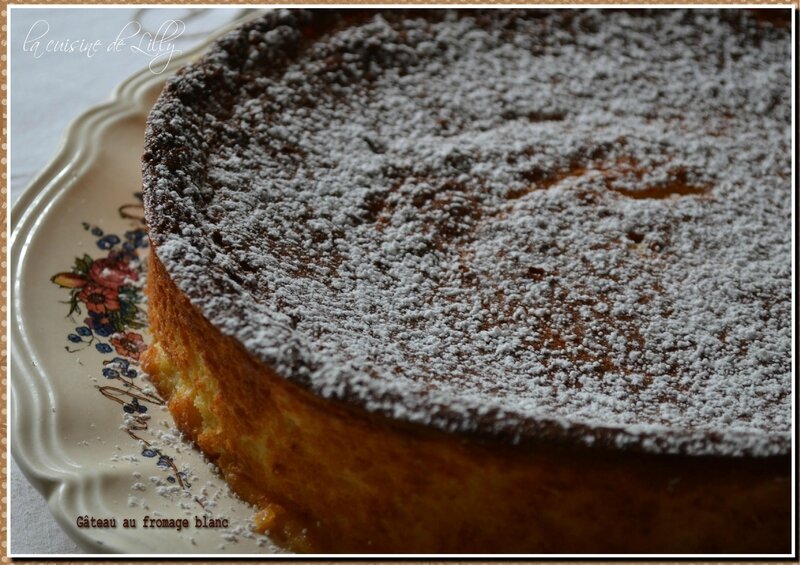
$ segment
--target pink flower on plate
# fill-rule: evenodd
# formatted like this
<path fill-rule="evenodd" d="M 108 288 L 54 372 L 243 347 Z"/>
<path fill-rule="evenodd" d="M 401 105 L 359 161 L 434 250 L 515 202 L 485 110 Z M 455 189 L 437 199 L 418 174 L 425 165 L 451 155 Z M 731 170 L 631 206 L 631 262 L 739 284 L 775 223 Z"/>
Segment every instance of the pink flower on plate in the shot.
<path fill-rule="evenodd" d="M 94 313 L 103 314 L 107 312 L 119 310 L 120 306 L 118 292 L 114 289 L 105 287 L 92 283 L 87 283 L 81 290 L 78 297 L 86 306 L 89 311 Z"/>
<path fill-rule="evenodd" d="M 131 282 L 138 280 L 138 273 L 127 264 L 123 260 L 112 255 L 107 258 L 99 259 L 94 260 L 89 271 L 89 278 L 96 284 L 116 291 L 122 286 Z"/>
<path fill-rule="evenodd" d="M 143 342 L 143 337 L 139 334 L 135 332 L 128 332 L 123 334 L 117 334 L 110 339 L 111 343 L 119 354 L 132 359 L 138 361 L 141 354 L 148 346 Z"/>

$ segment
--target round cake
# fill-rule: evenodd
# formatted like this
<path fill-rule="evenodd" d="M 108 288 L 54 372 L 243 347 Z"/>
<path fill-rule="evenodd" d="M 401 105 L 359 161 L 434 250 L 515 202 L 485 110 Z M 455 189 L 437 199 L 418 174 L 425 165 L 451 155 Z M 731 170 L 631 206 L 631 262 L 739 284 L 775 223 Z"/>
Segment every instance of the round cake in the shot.
<path fill-rule="evenodd" d="M 181 428 L 215 462 L 239 496 L 261 508 L 256 522 L 280 543 L 295 551 L 402 553 L 789 553 L 791 544 L 792 342 L 791 311 L 791 35 L 783 20 L 738 10 L 281 10 L 268 13 L 220 39 L 202 58 L 170 79 L 149 117 L 143 161 L 145 211 L 153 246 L 147 278 L 152 341 L 144 363 Z"/>

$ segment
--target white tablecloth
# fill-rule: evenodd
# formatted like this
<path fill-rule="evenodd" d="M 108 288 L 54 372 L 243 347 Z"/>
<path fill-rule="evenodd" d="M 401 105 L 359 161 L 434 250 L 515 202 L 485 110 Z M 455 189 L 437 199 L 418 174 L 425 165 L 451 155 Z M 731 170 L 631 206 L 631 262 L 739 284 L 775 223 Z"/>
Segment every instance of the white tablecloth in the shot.
<path fill-rule="evenodd" d="M 147 55 L 124 48 L 117 51 L 108 48 L 120 35 L 127 36 L 137 29 L 129 24 L 138 18 L 146 30 L 156 31 L 167 20 L 180 20 L 186 24 L 186 31 L 173 41 L 176 49 L 187 49 L 197 44 L 211 31 L 231 20 L 240 12 L 240 8 L 207 10 L 112 8 L 56 8 L 45 6 L 41 8 L 9 8 L 10 128 L 10 185 L 9 204 L 13 204 L 35 175 L 47 165 L 58 149 L 67 126 L 83 111 L 108 99 L 118 83 L 150 63 Z M 44 500 L 27 481 L 14 461 L 9 464 L 9 502 L 10 554 L 65 554 L 82 552 L 57 525 Z M 95 49 L 67 53 L 53 48 L 67 40 L 79 48 L 82 40 L 84 46 L 95 45 Z"/>

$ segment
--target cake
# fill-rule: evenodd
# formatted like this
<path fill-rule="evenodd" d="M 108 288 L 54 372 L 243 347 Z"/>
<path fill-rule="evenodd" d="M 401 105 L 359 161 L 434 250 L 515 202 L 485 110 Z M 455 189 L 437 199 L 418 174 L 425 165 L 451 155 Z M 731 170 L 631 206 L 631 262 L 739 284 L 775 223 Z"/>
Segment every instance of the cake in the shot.
<path fill-rule="evenodd" d="M 792 545 L 791 100 L 789 20 L 737 10 L 391 10 L 273 10 L 218 40 L 206 54 L 168 81 L 148 120 L 143 164 L 144 204 L 152 245 L 148 276 L 151 345 L 144 363 L 180 428 L 218 467 L 237 495 L 257 506 L 256 525 L 289 550 L 319 553 L 789 553 Z"/>

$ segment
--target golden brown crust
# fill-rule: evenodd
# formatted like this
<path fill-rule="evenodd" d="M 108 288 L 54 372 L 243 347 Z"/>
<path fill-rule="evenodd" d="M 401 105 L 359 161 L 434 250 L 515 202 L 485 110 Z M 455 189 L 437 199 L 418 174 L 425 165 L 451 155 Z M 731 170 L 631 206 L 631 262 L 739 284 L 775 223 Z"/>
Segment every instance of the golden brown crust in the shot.
<path fill-rule="evenodd" d="M 218 465 L 234 490 L 244 499 L 262 509 L 255 520 L 280 543 L 296 551 L 394 553 L 643 553 L 766 553 L 791 551 L 790 458 L 687 457 L 539 446 L 516 450 L 468 437 L 400 423 L 355 407 L 320 398 L 279 376 L 206 321 L 175 286 L 154 252 L 150 254 L 148 284 L 152 339 L 144 364 L 160 392 L 167 398 L 178 425 Z"/>

